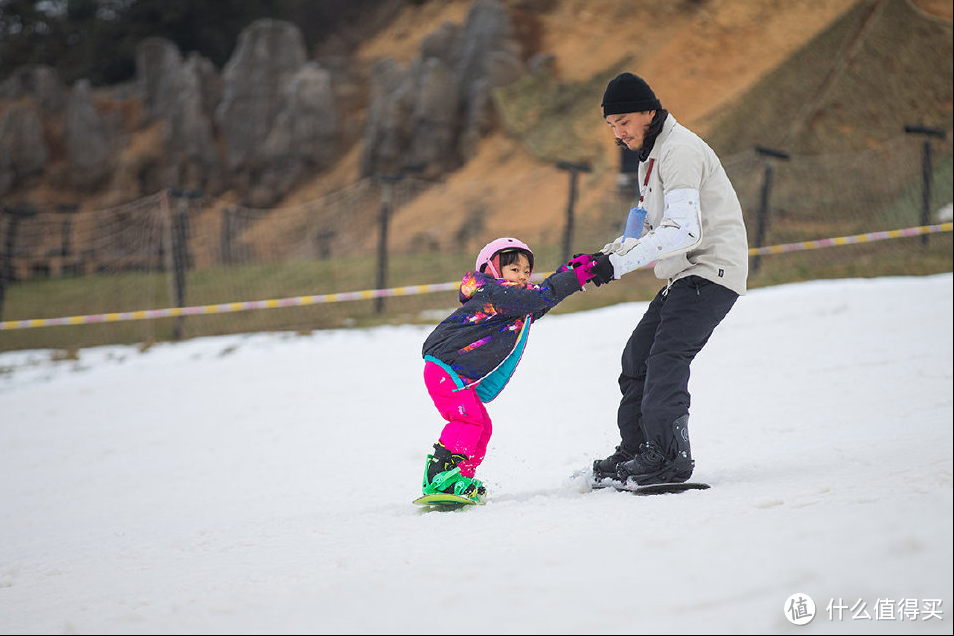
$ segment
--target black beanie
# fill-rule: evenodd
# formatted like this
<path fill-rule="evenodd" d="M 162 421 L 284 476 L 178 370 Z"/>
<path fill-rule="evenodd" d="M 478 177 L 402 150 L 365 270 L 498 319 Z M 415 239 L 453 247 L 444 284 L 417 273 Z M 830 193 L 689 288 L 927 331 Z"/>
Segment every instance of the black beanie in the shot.
<path fill-rule="evenodd" d="M 641 112 L 661 109 L 661 104 L 650 87 L 642 78 L 628 72 L 620 74 L 609 82 L 605 91 L 601 105 L 604 117 L 615 114 Z"/>

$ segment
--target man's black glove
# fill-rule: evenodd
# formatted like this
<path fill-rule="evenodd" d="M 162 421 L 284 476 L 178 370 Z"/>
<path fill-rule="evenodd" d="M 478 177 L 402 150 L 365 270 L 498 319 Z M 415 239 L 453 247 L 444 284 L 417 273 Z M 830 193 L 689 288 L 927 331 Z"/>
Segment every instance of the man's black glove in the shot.
<path fill-rule="evenodd" d="M 615 280 L 615 272 L 612 264 L 609 259 L 609 255 L 599 252 L 591 256 L 595 262 L 592 268 L 592 276 L 591 280 L 597 287 Z"/>

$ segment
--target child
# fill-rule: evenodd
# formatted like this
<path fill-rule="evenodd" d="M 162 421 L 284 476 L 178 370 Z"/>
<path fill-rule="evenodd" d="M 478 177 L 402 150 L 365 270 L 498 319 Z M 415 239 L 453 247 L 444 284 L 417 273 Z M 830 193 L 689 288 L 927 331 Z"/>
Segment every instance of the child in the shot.
<path fill-rule="evenodd" d="M 481 481 L 475 478 L 475 470 L 483 460 L 493 425 L 483 404 L 497 397 L 512 376 L 525 348 L 531 323 L 544 315 L 565 298 L 578 291 L 594 276 L 593 269 L 600 254 L 578 256 L 539 284 L 530 283 L 535 257 L 528 246 L 515 238 L 499 238 L 486 245 L 478 255 L 474 271 L 468 272 L 461 282 L 459 296 L 462 306 L 440 323 L 428 337 L 423 346 L 425 385 L 439 412 L 447 420 L 433 454 L 427 455 L 423 485 L 423 494 L 450 493 L 479 501 L 486 492 Z"/>

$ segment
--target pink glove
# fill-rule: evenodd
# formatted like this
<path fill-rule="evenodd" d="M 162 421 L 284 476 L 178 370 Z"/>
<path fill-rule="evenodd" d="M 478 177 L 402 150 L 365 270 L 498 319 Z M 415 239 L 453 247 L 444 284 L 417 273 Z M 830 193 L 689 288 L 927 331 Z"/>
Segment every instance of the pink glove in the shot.
<path fill-rule="evenodd" d="M 574 257 L 568 263 L 573 269 L 578 279 L 581 288 L 584 288 L 585 283 L 590 281 L 594 275 L 593 268 L 596 264 L 595 258 L 591 255 L 582 254 Z"/>
<path fill-rule="evenodd" d="M 570 267 L 575 268 L 586 264 L 593 260 L 593 256 L 586 254 L 578 254 L 568 261 L 567 265 Z"/>

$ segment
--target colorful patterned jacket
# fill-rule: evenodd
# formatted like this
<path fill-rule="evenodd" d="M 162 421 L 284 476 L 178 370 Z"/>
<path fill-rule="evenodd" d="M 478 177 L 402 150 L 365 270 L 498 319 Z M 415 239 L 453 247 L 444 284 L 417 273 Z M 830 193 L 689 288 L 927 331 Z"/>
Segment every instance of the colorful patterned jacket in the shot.
<path fill-rule="evenodd" d="M 488 274 L 472 271 L 465 275 L 460 286 L 459 299 L 463 305 L 440 323 L 425 340 L 423 347 L 424 358 L 443 367 L 457 383 L 458 388 L 475 388 L 482 402 L 489 402 L 497 396 L 512 376 L 525 348 L 531 323 L 545 314 L 567 297 L 581 289 L 577 276 L 571 269 L 553 274 L 539 283 L 522 284 L 495 278 Z"/>

